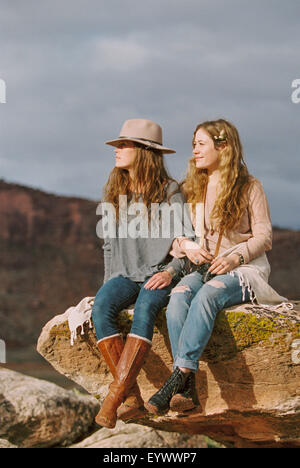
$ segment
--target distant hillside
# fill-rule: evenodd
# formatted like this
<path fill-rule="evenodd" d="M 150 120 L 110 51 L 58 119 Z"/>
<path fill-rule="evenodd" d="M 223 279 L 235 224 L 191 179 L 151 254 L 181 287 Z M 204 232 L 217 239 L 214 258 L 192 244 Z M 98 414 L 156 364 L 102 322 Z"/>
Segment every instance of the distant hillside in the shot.
<path fill-rule="evenodd" d="M 282 295 L 290 299 L 300 300 L 300 284 L 299 280 L 300 268 L 300 231 L 297 231 L 285 229 L 273 228 L 273 247 L 271 251 L 267 253 L 271 267 L 270 284 Z"/>
<path fill-rule="evenodd" d="M 35 342 L 43 325 L 54 315 L 62 313 L 69 307 L 76 304 L 83 296 L 94 296 L 103 281 L 103 260 L 102 241 L 96 237 L 96 224 L 99 219 L 96 215 L 96 202 L 75 198 L 58 196 L 15 184 L 10 184 L 0 180 L 0 247 L 1 251 L 0 264 L 0 318 L 1 322 L 0 337 L 5 340 L 8 346 L 27 345 Z"/>
<path fill-rule="evenodd" d="M 103 260 L 102 241 L 96 237 L 96 224 L 99 219 L 96 215 L 96 202 L 78 198 L 58 196 L 30 188 L 0 180 L 0 247 L 1 251 L 0 264 L 0 313 L 1 327 L 0 336 L 10 347 L 23 346 L 35 343 L 42 327 L 52 316 L 62 313 L 69 307 L 76 304 L 83 296 L 94 296 L 103 281 Z M 273 251 L 268 254 L 272 268 L 271 284 L 280 293 L 292 299 L 300 299 L 299 275 L 300 267 L 300 232 L 282 229 L 274 229 Z"/>

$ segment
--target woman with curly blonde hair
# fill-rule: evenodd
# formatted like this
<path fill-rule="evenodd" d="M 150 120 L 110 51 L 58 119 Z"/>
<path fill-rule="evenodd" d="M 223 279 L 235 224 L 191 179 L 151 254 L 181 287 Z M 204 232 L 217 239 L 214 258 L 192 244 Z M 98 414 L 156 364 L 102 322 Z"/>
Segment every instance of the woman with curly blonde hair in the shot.
<path fill-rule="evenodd" d="M 265 252 L 272 248 L 272 228 L 267 200 L 261 183 L 249 173 L 243 157 L 243 151 L 238 132 L 234 125 L 223 119 L 214 121 L 206 121 L 196 127 L 193 137 L 193 157 L 190 161 L 186 178 L 182 185 L 184 194 L 191 208 L 191 215 L 196 235 L 196 242 L 183 237 L 176 239 L 173 244 L 173 255 L 179 258 L 186 256 L 192 263 L 194 271 L 185 276 L 172 291 L 167 311 L 167 320 L 174 364 L 172 374 L 160 390 L 152 396 L 145 406 L 152 413 L 161 414 L 171 409 L 181 411 L 193 408 L 199 404 L 195 389 L 195 375 L 200 357 L 211 335 L 218 312 L 225 308 L 251 300 L 265 304 L 277 304 L 287 299 L 278 295 L 267 283 L 270 270 Z"/>
<path fill-rule="evenodd" d="M 170 228 L 170 236 L 143 236 L 139 231 L 131 233 L 124 228 L 137 225 L 132 208 L 136 201 L 138 207 L 144 207 L 144 220 L 149 220 L 149 211 L 153 203 L 159 207 L 164 203 L 184 205 L 184 199 L 176 181 L 169 176 L 164 164 L 164 153 L 175 153 L 175 151 L 162 145 L 162 131 L 160 126 L 154 122 L 143 119 L 132 119 L 125 122 L 117 139 L 105 142 L 115 147 L 115 168 L 112 170 L 104 190 L 103 201 L 113 209 L 117 223 L 116 235 L 106 237 L 103 245 L 105 270 L 104 283 L 96 295 L 92 311 L 92 317 L 96 333 L 98 349 L 104 358 L 114 378 L 100 411 L 96 417 L 96 421 L 99 425 L 111 428 L 115 426 L 117 417 L 123 420 L 143 415 L 144 410 L 143 401 L 136 380 L 138 374 L 151 347 L 154 323 L 157 314 L 168 302 L 171 289 L 177 284 L 184 261 L 168 255 L 175 236 Z M 135 302 L 132 325 L 125 344 L 116 323 L 116 319 L 120 311 Z M 125 211 L 120 201 L 120 195 L 127 197 L 130 206 Z M 157 218 L 157 229 L 161 232 L 162 216 Z"/>

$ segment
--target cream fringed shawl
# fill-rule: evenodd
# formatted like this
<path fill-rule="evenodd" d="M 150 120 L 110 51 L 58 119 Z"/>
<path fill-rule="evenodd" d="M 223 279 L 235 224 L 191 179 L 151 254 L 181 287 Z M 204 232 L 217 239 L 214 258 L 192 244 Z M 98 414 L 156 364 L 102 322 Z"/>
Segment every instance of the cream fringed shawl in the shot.
<path fill-rule="evenodd" d="M 243 298 L 247 287 L 250 295 L 250 299 L 253 304 L 256 300 L 256 303 L 270 309 L 281 307 L 287 309 L 293 309 L 293 304 L 288 302 L 288 299 L 278 294 L 268 283 L 270 271 L 270 266 L 266 254 L 264 254 L 251 261 L 247 264 L 237 267 L 228 273 L 233 276 L 237 274 L 243 291 Z M 238 251 L 238 246 L 234 246 L 234 247 L 222 253 L 220 257 L 228 256 L 233 250 Z"/>

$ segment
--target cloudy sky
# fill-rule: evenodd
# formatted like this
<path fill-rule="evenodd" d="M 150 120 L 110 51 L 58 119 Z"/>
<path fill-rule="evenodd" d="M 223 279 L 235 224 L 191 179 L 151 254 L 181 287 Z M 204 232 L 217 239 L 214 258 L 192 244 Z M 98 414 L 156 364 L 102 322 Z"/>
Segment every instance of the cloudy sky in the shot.
<path fill-rule="evenodd" d="M 163 126 L 164 144 L 177 150 L 176 155 L 166 155 L 167 165 L 172 176 L 181 180 L 185 173 L 187 161 L 191 154 L 191 141 L 194 127 L 203 120 L 223 117 L 232 121 L 239 129 L 249 170 L 262 181 L 269 200 L 273 225 L 300 229 L 300 153 L 299 149 L 300 105 L 292 102 L 292 82 L 300 77 L 300 37 L 299 30 L 300 0 L 192 0 L 17 0 L 0 0 L 0 78 L 6 82 L 6 104 L 0 104 L 0 177 L 6 180 L 32 186 L 53 193 L 97 199 L 114 163 L 113 148 L 105 145 L 104 141 L 118 136 L 123 120 L 142 117 L 157 121 Z"/>

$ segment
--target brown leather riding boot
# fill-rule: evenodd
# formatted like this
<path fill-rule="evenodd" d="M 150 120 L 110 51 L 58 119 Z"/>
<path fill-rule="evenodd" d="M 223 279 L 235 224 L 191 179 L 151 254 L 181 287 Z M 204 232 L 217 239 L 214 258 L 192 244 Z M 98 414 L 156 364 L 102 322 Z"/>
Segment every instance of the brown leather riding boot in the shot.
<path fill-rule="evenodd" d="M 116 378 L 116 368 L 124 348 L 124 343 L 121 335 L 116 335 L 104 339 L 98 342 L 97 345 L 100 352 L 104 358 L 114 378 Z M 142 417 L 145 413 L 144 404 L 137 382 L 135 382 L 128 392 L 127 397 L 122 405 L 118 409 L 118 414 L 117 412 L 118 419 L 125 421 L 132 418 Z"/>
<path fill-rule="evenodd" d="M 116 369 L 116 375 L 115 379 L 110 386 L 109 392 L 105 399 L 99 412 L 95 419 L 96 423 L 102 426 L 110 428 L 114 428 L 117 420 L 117 410 L 118 408 L 124 400 L 129 390 L 135 381 L 139 372 L 145 361 L 147 355 L 152 345 L 147 341 L 134 335 L 128 335 L 124 348 Z"/>

